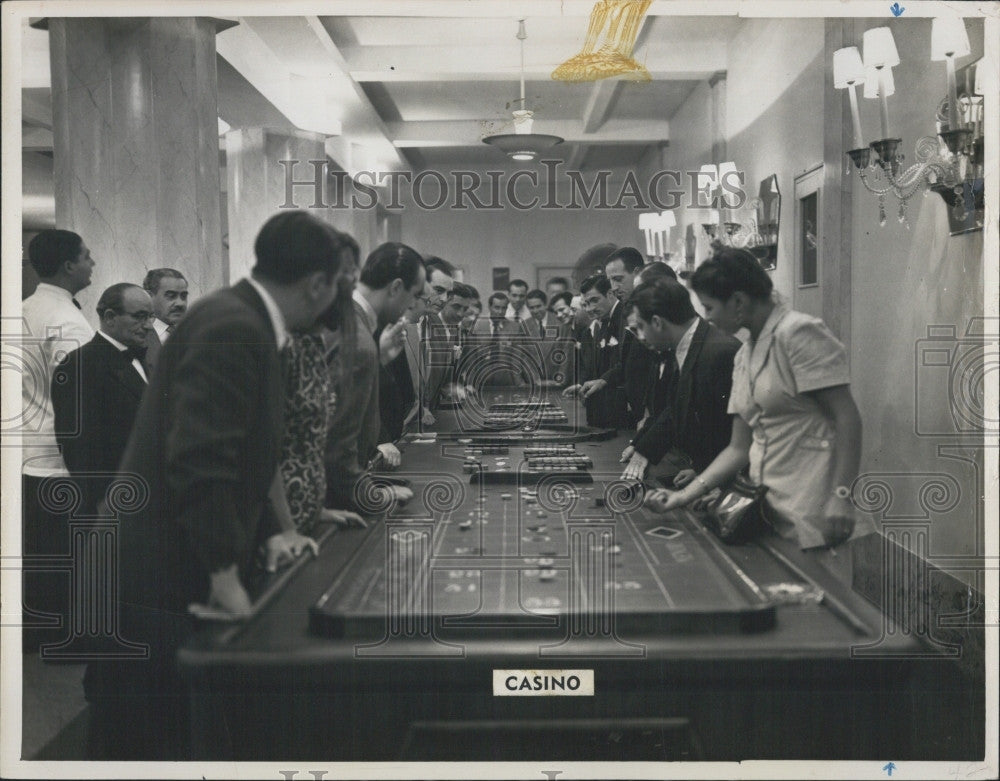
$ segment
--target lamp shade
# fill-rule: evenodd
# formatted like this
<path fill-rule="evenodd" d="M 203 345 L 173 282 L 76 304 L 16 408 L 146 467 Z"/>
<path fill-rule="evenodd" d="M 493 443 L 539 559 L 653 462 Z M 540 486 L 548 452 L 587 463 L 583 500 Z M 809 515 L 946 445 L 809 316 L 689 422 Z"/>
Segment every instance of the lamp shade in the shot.
<path fill-rule="evenodd" d="M 660 215 L 661 225 L 668 228 L 676 226 L 676 218 L 674 212 L 669 210 L 664 210 Z"/>
<path fill-rule="evenodd" d="M 863 35 L 863 64 L 866 69 L 871 68 L 892 67 L 898 65 L 900 61 L 891 31 L 888 27 L 880 27 L 867 30 Z"/>
<path fill-rule="evenodd" d="M 950 57 L 960 57 L 970 54 L 970 47 L 964 21 L 961 17 L 940 17 L 934 19 L 932 23 L 931 48 L 931 60 L 936 61 L 944 60 Z"/>
<path fill-rule="evenodd" d="M 871 99 L 880 97 L 879 90 L 879 72 L 873 67 L 866 70 L 866 76 L 864 86 L 864 97 Z M 894 79 L 890 67 L 884 70 L 884 79 L 886 87 L 886 98 L 894 94 Z"/>
<path fill-rule="evenodd" d="M 639 216 L 638 226 L 640 230 L 653 230 L 658 229 L 660 216 L 657 212 L 652 212 L 650 213 L 641 213 Z"/>
<path fill-rule="evenodd" d="M 865 73 L 860 53 L 857 47 L 845 47 L 834 52 L 833 61 L 834 87 L 838 89 L 842 89 L 854 84 L 865 82 Z"/>

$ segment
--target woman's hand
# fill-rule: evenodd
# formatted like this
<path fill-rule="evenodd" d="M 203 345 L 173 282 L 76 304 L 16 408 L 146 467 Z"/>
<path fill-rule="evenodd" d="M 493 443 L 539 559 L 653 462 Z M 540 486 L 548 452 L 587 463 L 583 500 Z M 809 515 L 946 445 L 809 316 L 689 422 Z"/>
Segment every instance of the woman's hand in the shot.
<path fill-rule="evenodd" d="M 646 494 L 644 501 L 644 505 L 656 513 L 665 513 L 677 508 L 682 507 L 687 503 L 680 492 L 676 492 L 665 489 L 657 489 Z"/>

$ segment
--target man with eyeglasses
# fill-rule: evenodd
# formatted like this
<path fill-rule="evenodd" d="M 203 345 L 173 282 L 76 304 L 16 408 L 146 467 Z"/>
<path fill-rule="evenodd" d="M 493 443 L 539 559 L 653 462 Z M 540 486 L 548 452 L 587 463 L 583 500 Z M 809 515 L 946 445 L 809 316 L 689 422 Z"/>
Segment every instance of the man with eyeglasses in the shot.
<path fill-rule="evenodd" d="M 150 296 L 138 284 L 119 283 L 106 288 L 96 305 L 101 327 L 91 341 L 68 354 L 55 370 L 51 388 L 56 437 L 67 469 L 77 482 L 83 501 L 77 514 L 93 514 L 115 475 L 125 449 L 148 380 L 144 358 L 154 315 Z"/>

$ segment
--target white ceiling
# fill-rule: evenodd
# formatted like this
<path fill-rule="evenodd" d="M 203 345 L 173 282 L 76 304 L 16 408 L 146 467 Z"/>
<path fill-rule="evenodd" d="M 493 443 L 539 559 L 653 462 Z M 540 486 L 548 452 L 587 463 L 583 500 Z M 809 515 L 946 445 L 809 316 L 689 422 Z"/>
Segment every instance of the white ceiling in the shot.
<path fill-rule="evenodd" d="M 254 125 L 302 129 L 347 139 L 347 149 L 360 149 L 367 162 L 389 169 L 506 164 L 502 153 L 481 141 L 486 134 L 512 131 L 511 110 L 519 94 L 520 50 L 515 34 L 523 15 L 528 36 L 525 42 L 526 104 L 535 114 L 534 132 L 561 135 L 567 142 L 557 148 L 559 155 L 578 168 L 635 164 L 648 148 L 669 141 L 669 119 L 699 82 L 726 68 L 728 43 L 742 22 L 735 16 L 669 17 L 670 3 L 654 2 L 642 23 L 632 56 L 650 70 L 651 84 L 614 80 L 572 84 L 550 79 L 557 65 L 581 50 L 593 2 L 538 0 L 530 2 L 411 0 L 407 3 L 339 3 L 348 13 L 339 16 L 237 17 L 239 24 L 218 34 L 219 116 L 231 127 Z M 51 108 L 47 32 L 26 28 L 23 43 L 23 127 L 25 151 L 51 150 Z"/>

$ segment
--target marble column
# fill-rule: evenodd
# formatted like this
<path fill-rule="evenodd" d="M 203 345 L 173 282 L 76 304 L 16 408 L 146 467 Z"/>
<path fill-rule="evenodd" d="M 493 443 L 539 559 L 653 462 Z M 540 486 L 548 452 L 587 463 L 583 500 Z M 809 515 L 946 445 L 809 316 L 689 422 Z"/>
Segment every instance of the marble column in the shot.
<path fill-rule="evenodd" d="M 179 269 L 189 280 L 193 299 L 223 285 L 218 120 L 215 35 L 222 22 L 207 18 L 163 18 L 49 18 L 52 83 L 56 225 L 80 233 L 96 261 L 92 285 L 79 296 L 85 312 L 93 319 L 96 300 L 107 285 L 123 281 L 141 282 L 148 269 L 166 266 Z"/>
<path fill-rule="evenodd" d="M 300 208 L 329 223 L 339 230 L 354 235 L 354 228 L 349 189 L 346 196 L 339 194 L 338 181 L 346 177 L 328 157 L 325 146 L 326 136 L 317 133 L 252 127 L 231 130 L 226 135 L 226 195 L 228 220 L 229 276 L 232 282 L 247 275 L 255 262 L 253 247 L 258 230 L 268 218 L 285 209 Z"/>

